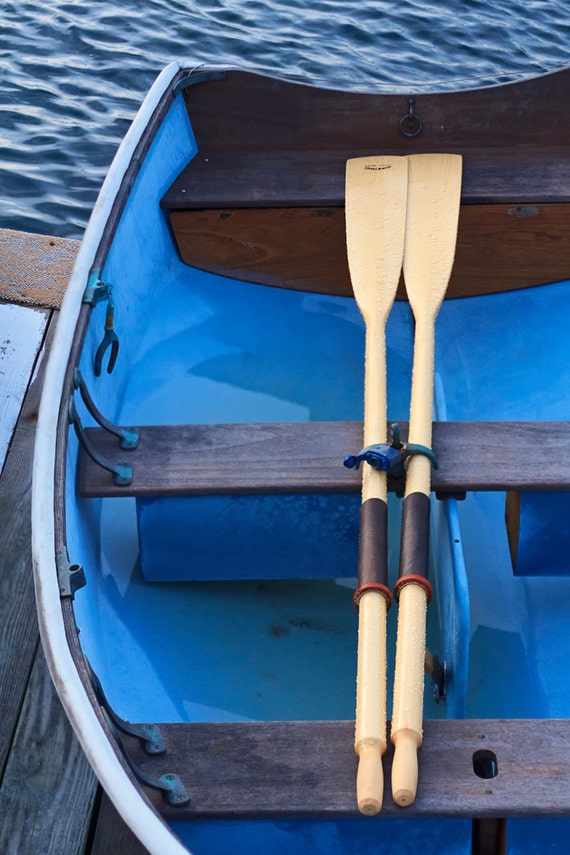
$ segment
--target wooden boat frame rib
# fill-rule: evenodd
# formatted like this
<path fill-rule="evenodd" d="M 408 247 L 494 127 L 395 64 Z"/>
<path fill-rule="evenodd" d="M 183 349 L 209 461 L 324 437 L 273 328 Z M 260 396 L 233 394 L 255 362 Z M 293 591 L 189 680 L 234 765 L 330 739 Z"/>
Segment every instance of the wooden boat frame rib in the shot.
<path fill-rule="evenodd" d="M 291 85 L 239 71 L 224 72 L 226 120 L 235 124 L 231 151 L 217 151 L 215 144 L 193 165 L 193 186 L 203 189 L 183 211 L 176 200 L 187 172 L 163 199 L 183 260 L 214 272 L 284 285 L 273 273 L 246 272 L 238 257 L 223 258 L 216 252 L 231 220 L 238 223 L 233 242 L 241 240 L 240 211 L 250 226 L 268 213 L 267 202 L 275 185 L 276 152 L 284 169 L 297 170 L 299 162 L 317 166 L 319 189 L 310 188 L 311 199 L 294 197 L 294 183 L 279 182 L 293 188 L 286 199 L 274 197 L 277 228 L 293 213 L 293 236 L 307 217 L 336 226 L 325 231 L 320 259 L 335 241 L 343 199 L 331 175 L 348 156 L 364 155 L 376 147 L 393 154 L 425 150 L 454 151 L 465 155 L 465 215 L 483 223 L 492 204 L 504 224 L 494 232 L 496 245 L 501 244 L 505 224 L 523 225 L 512 252 L 520 252 L 538 230 L 545 229 L 560 252 L 548 252 L 557 261 L 545 270 L 543 256 L 529 274 L 527 285 L 567 278 L 570 260 L 561 240 L 570 225 L 570 171 L 563 151 L 570 141 L 570 121 L 559 110 L 559 89 L 570 81 L 570 69 L 553 76 L 468 93 L 473 108 L 458 110 L 466 135 L 462 138 L 451 120 L 467 93 L 417 96 L 416 111 L 423 116 L 425 130 L 420 137 L 395 139 L 388 128 L 398 126 L 407 104 L 406 97 L 342 94 Z M 33 503 L 35 576 L 42 638 L 53 679 L 84 750 L 109 795 L 150 852 L 178 855 L 186 852 L 158 817 L 355 816 L 353 722 L 297 722 L 161 725 L 192 800 L 186 808 L 165 808 L 151 792 L 147 802 L 158 810 L 141 815 L 141 792 L 120 751 L 112 748 L 115 737 L 93 691 L 77 636 L 72 598 L 60 598 L 54 552 L 64 548 L 64 465 L 68 428 L 65 403 L 72 393 L 74 370 L 91 310 L 81 302 L 89 272 L 102 268 L 126 198 L 161 119 L 172 103 L 178 82 L 188 78 L 188 67 L 174 62 L 159 77 L 121 147 L 84 238 L 64 302 L 47 374 L 39 417 Z M 562 749 L 570 729 L 570 719 L 558 720 L 443 720 L 426 722 L 420 786 L 415 804 L 406 810 L 406 816 L 504 817 L 509 816 L 569 816 L 570 754 Z M 202 135 L 216 140 L 216 116 L 220 115 L 219 81 L 213 80 L 184 90 L 199 146 Z M 261 128 L 246 121 L 247 134 L 237 132 L 241 118 L 236 87 L 248 103 L 271 104 L 276 121 L 265 139 Z M 284 138 L 279 115 L 298 107 L 297 88 L 314 104 L 295 124 L 306 136 L 295 139 Z M 241 175 L 237 195 L 213 198 L 209 189 L 215 171 Z M 560 475 L 561 460 L 543 455 L 558 469 L 533 484 L 550 489 L 568 489 L 570 477 Z M 498 774 L 491 779 L 478 775 L 474 760 L 481 749 L 496 754 Z M 201 216 L 204 223 L 204 259 L 190 254 L 184 233 L 196 230 Z M 125 736 L 129 751 L 143 770 L 154 775 L 158 765 Z M 247 163 L 262 157 L 266 182 L 252 191 Z M 110 495 L 89 471 L 85 466 L 82 489 L 85 495 Z M 471 483 L 457 471 L 447 491 L 460 492 L 483 477 L 484 459 Z M 371 137 L 363 132 L 376 98 L 386 104 Z M 545 145 L 544 123 L 557 110 L 557 147 Z M 345 284 L 332 270 L 338 258 L 326 270 L 329 292 L 347 293 Z M 296 282 L 294 273 L 287 286 L 323 289 L 323 280 L 312 274 Z M 484 273 L 490 291 L 505 272 L 505 262 L 495 277 L 492 258 Z M 383 810 L 386 816 L 403 816 L 387 797 Z M 323 138 L 334 141 L 318 162 L 316 155 Z M 347 120 L 348 101 L 356 105 L 359 121 Z M 320 769 L 307 765 L 319 744 Z M 544 91 L 537 116 L 529 107 L 537 102 L 536 89 Z M 513 487 L 532 488 L 519 471 Z M 520 143 L 512 144 L 512 122 L 518 123 Z M 523 165 L 529 166 L 526 185 L 517 184 Z M 465 291 L 457 285 L 455 295 L 474 293 L 473 278 Z M 567 436 L 568 423 L 557 423 L 556 430 Z M 243 170 L 235 174 L 235 164 L 241 156 Z M 71 330 L 80 330 L 71 348 Z M 524 442 L 535 427 L 527 425 Z M 350 490 L 358 489 L 346 474 Z M 223 225 L 214 233 L 213 222 Z"/>

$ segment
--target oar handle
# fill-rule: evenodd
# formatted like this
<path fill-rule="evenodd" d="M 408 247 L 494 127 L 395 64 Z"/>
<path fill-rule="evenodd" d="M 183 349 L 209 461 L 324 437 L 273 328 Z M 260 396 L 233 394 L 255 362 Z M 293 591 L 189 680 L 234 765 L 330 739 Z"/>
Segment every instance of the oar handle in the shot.
<path fill-rule="evenodd" d="M 395 593 L 398 603 L 398 618 L 393 717 L 391 738 L 395 748 L 392 772 L 392 792 L 394 801 L 402 807 L 408 806 L 415 800 L 418 778 L 417 749 L 422 745 L 423 693 L 425 656 L 426 616 L 427 605 L 431 597 L 431 587 L 428 580 L 430 498 L 424 493 L 412 493 L 404 498 L 400 558 L 400 577 L 395 587 Z"/>
<path fill-rule="evenodd" d="M 423 737 L 423 696 L 425 653 L 426 616 L 429 592 L 427 580 L 419 577 L 404 577 L 400 580 L 398 602 L 398 641 L 396 653 L 396 675 L 394 687 L 394 707 L 392 721 L 391 740 L 395 748 L 392 769 L 392 795 L 395 802 L 402 807 L 412 804 L 416 796 L 418 777 L 417 749 L 421 746 Z"/>
<path fill-rule="evenodd" d="M 380 587 L 365 589 L 359 598 L 359 630 L 355 742 L 355 750 L 359 759 L 356 785 L 358 809 L 365 815 L 372 816 L 381 811 L 384 785 L 382 758 L 387 746 L 386 719 L 386 615 L 389 601 Z"/>
<path fill-rule="evenodd" d="M 381 498 L 369 498 L 361 504 L 358 585 L 355 595 L 355 604 L 359 610 L 355 750 L 359 758 L 356 786 L 358 808 L 364 815 L 373 816 L 381 810 L 384 784 L 382 757 L 387 747 L 386 714 L 386 615 L 391 602 L 391 596 L 387 583 L 387 503 Z M 376 473 L 385 478 L 385 473 Z"/>

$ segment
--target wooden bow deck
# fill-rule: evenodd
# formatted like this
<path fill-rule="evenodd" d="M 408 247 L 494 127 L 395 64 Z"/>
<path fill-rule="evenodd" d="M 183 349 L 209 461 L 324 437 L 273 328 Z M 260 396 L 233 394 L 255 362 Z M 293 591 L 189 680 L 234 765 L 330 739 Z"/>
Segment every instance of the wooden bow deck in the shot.
<path fill-rule="evenodd" d="M 99 788 L 66 719 L 53 688 L 41 650 L 35 610 L 30 549 L 30 494 L 34 435 L 44 367 L 58 311 L 37 305 L 32 308 L 0 301 L 0 851 L 6 855 L 99 855 L 143 855 L 146 851 L 124 825 Z M 473 855 L 499 855 L 505 851 L 505 822 L 502 816 L 570 816 L 570 752 L 566 746 L 570 721 L 542 722 L 538 729 L 532 721 L 435 722 L 425 725 L 437 738 L 425 742 L 424 772 L 430 779 L 414 815 L 466 815 L 467 806 L 476 806 L 473 828 Z M 233 725 L 199 725 L 193 728 L 165 726 L 199 782 L 193 792 L 196 815 L 208 815 L 209 787 L 227 783 L 227 766 L 211 765 L 211 756 L 197 750 L 205 738 L 228 742 L 227 764 L 242 762 L 231 754 Z M 266 796 L 264 762 L 271 765 L 271 745 L 263 747 L 268 726 L 249 728 L 249 739 L 254 741 L 255 768 L 247 768 L 248 787 L 242 788 L 239 802 L 228 790 L 226 815 L 244 816 L 259 804 L 260 792 Z M 350 722 L 327 722 L 338 774 L 329 775 L 332 805 L 345 816 L 350 810 L 344 778 L 347 763 L 354 762 Z M 286 781 L 286 804 L 266 803 L 267 813 L 310 812 L 312 787 L 310 780 L 294 780 L 302 771 L 303 756 Z M 491 781 L 476 777 L 471 767 L 474 744 L 497 751 L 500 775 Z M 446 781 L 454 784 L 443 809 L 441 788 Z M 29 235 L 29 240 L 40 253 L 45 238 Z M 0 270 L 10 269 L 10 261 L 0 253 Z M 281 737 L 286 743 L 289 724 L 283 724 Z M 306 733 L 308 738 L 316 725 L 308 722 Z M 272 744 L 275 734 L 272 729 L 268 738 Z M 21 327 L 13 324 L 17 314 Z M 386 815 L 395 816 L 394 807 Z"/>

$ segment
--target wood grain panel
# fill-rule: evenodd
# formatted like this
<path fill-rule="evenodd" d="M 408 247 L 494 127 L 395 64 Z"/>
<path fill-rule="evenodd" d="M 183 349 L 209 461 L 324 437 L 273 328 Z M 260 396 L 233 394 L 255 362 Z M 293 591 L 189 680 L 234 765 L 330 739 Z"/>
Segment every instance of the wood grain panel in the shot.
<path fill-rule="evenodd" d="M 238 818 L 247 816 L 285 818 L 294 816 L 339 818 L 357 815 L 355 796 L 356 757 L 353 746 L 354 722 L 329 721 L 321 722 L 268 722 L 221 724 L 162 725 L 168 746 L 169 770 L 180 774 L 192 797 L 188 807 L 160 809 L 171 818 L 225 817 Z M 424 740 L 419 756 L 420 772 L 417 800 L 405 810 L 406 817 L 445 816 L 449 817 L 560 816 L 569 815 L 570 755 L 567 745 L 570 722 L 563 720 L 433 720 L 424 722 Z M 496 755 L 498 774 L 493 778 L 479 778 L 474 769 L 474 753 L 484 749 Z M 164 770 L 164 758 L 151 759 L 133 744 L 136 760 L 148 773 L 157 774 Z M 402 809 L 395 806 L 386 787 L 382 816 L 403 816 Z M 384 758 L 385 777 L 389 781 L 393 752 L 391 744 Z"/>
<path fill-rule="evenodd" d="M 405 90 L 395 94 L 342 91 L 320 88 L 238 70 L 228 70 L 224 79 L 203 83 L 185 89 L 185 97 L 194 133 L 200 149 L 233 151 L 304 150 L 380 150 L 390 153 L 394 147 L 404 153 L 427 151 L 458 151 L 483 147 L 512 149 L 556 143 L 561 146 L 570 145 L 570 117 L 563 108 L 570 83 L 570 69 L 563 70 L 504 85 L 452 92 L 411 94 Z M 401 118 L 408 114 L 410 96 L 415 99 L 415 113 L 423 119 L 423 131 L 413 139 L 403 136 L 400 129 Z"/>
<path fill-rule="evenodd" d="M 352 295 L 346 252 L 344 208 L 260 208 L 172 212 L 170 220 L 182 259 L 188 264 L 207 271 L 242 280 L 282 287 L 342 295 Z M 474 205 L 461 207 L 455 262 L 448 291 L 449 298 L 512 290 L 570 278 L 570 205 L 560 203 L 541 205 Z M 402 281 L 398 293 L 398 299 L 406 298 Z"/>
<path fill-rule="evenodd" d="M 290 423 L 148 426 L 140 429 L 139 447 L 133 451 L 121 450 L 115 437 L 98 428 L 87 428 L 87 436 L 97 450 L 112 462 L 130 462 L 134 472 L 132 485 L 115 487 L 111 474 L 97 465 L 83 451 L 80 456 L 79 487 L 81 494 L 88 497 L 103 496 L 203 495 L 236 493 L 355 492 L 360 490 L 361 473 L 344 468 L 342 462 L 347 453 L 357 453 L 361 446 L 363 425 L 358 422 L 308 422 Z M 570 422 L 435 422 L 433 428 L 433 448 L 440 467 L 432 472 L 432 490 L 451 494 L 474 490 L 570 490 L 570 461 L 559 454 L 559 449 L 570 447 Z M 536 455 L 536 436 L 541 436 L 541 455 Z M 391 489 L 401 489 L 402 483 L 394 479 L 390 484 Z M 403 442 L 407 436 L 407 423 L 401 423 Z"/>
<path fill-rule="evenodd" d="M 392 147 L 388 149 L 377 144 L 371 149 L 348 148 L 328 150 L 324 147 L 311 151 L 287 151 L 278 146 L 275 150 L 261 151 L 221 151 L 203 148 L 192 158 L 167 191 L 161 202 L 164 210 L 235 207 L 344 206 L 346 162 L 349 158 L 384 155 L 404 155 L 412 153 Z M 567 148 L 555 140 L 536 148 L 525 147 L 489 148 L 462 147 L 456 151 L 463 157 L 461 201 L 463 205 L 480 204 L 535 204 L 570 201 L 570 165 Z"/>

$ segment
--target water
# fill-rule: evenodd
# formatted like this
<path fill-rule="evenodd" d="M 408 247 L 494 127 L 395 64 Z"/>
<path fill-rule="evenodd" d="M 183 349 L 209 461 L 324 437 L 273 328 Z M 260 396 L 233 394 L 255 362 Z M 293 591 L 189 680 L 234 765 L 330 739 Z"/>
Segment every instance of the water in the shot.
<path fill-rule="evenodd" d="M 470 0 L 337 0 L 198 0 L 192 3 L 175 0 L 98 0 L 94 3 L 67 0 L 4 0 L 0 14 L 0 226 L 64 236 L 80 237 L 110 161 L 146 91 L 162 67 L 173 59 L 231 64 L 311 82 L 354 89 L 459 88 L 502 82 L 514 74 L 531 74 L 570 63 L 570 7 L 567 0 Z"/>

